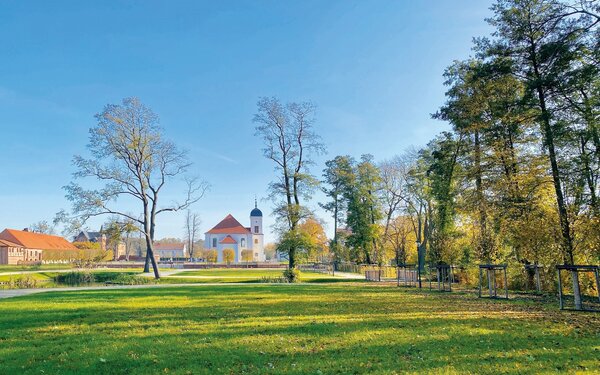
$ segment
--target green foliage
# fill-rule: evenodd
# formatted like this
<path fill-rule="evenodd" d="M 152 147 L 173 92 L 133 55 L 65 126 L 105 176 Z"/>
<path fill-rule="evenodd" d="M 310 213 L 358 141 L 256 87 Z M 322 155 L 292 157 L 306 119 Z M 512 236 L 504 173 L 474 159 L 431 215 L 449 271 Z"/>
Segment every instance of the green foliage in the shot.
<path fill-rule="evenodd" d="M 96 281 L 95 275 L 93 273 L 86 271 L 74 271 L 62 274 L 58 274 L 54 279 L 56 283 L 63 284 L 73 286 L 92 283 Z"/>
<path fill-rule="evenodd" d="M 235 259 L 235 252 L 234 250 L 230 248 L 225 248 L 227 249 L 223 249 L 222 252 L 223 261 L 228 264 L 234 261 Z"/>
<path fill-rule="evenodd" d="M 300 277 L 300 272 L 298 269 L 294 268 L 288 268 L 283 271 L 283 276 L 287 281 L 289 283 L 295 283 L 299 281 Z"/>
<path fill-rule="evenodd" d="M 316 251 L 317 247 L 316 243 L 306 231 L 298 230 L 292 230 L 285 232 L 276 245 L 279 253 L 289 254 L 293 250 L 296 254 L 298 260 L 306 260 L 310 254 Z"/>
<path fill-rule="evenodd" d="M 353 175 L 349 176 L 345 181 L 346 184 L 344 194 L 347 203 L 347 215 L 346 222 L 351 232 L 346 241 L 349 246 L 354 249 L 354 260 L 370 263 L 377 261 L 378 240 L 381 233 L 381 229 L 378 223 L 383 218 L 381 204 L 376 193 L 378 189 L 380 178 L 378 169 L 373 162 L 373 157 L 370 155 L 363 155 L 359 163 L 353 167 Z"/>

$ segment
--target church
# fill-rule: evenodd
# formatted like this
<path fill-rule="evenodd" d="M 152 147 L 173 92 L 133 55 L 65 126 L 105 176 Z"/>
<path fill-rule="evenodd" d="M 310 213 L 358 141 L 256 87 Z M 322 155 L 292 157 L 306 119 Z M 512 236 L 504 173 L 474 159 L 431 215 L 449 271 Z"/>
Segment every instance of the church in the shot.
<path fill-rule="evenodd" d="M 225 218 L 205 234 L 205 240 L 204 245 L 207 250 L 217 250 L 217 262 L 224 262 L 223 250 L 228 249 L 232 249 L 234 253 L 234 258 L 233 263 L 241 263 L 243 259 L 242 254 L 243 251 L 251 250 L 253 261 L 258 262 L 264 262 L 266 259 L 264 249 L 264 242 L 262 212 L 257 208 L 257 204 L 255 201 L 255 207 L 250 214 L 250 227 L 245 227 L 229 213 Z"/>

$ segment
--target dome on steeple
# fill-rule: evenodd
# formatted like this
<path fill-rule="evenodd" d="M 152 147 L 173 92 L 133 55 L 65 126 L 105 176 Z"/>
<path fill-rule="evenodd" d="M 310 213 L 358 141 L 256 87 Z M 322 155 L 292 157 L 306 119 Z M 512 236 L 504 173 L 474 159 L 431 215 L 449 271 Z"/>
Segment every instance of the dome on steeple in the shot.
<path fill-rule="evenodd" d="M 257 201 L 255 198 L 255 207 L 251 212 L 250 216 L 253 217 L 262 217 L 263 215 L 261 210 L 257 208 Z"/>

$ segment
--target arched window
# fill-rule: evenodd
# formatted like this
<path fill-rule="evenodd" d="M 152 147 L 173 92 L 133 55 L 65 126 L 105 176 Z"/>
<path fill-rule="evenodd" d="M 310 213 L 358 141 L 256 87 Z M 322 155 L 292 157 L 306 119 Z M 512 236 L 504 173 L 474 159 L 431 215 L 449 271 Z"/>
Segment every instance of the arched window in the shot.
<path fill-rule="evenodd" d="M 254 244 L 258 244 L 258 239 L 255 239 L 254 242 Z"/>
<path fill-rule="evenodd" d="M 212 240 L 212 247 L 215 248 L 217 247 L 217 240 L 218 239 L 214 238 Z"/>
<path fill-rule="evenodd" d="M 246 245 L 246 240 L 245 238 L 241 238 L 240 243 L 240 244 L 243 249 Z"/>

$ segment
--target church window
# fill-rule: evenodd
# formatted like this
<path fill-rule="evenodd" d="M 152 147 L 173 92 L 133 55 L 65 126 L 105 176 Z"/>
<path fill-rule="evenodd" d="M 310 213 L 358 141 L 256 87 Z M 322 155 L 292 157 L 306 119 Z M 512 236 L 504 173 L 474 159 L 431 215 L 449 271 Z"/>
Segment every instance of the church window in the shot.
<path fill-rule="evenodd" d="M 254 229 L 254 233 L 259 233 L 259 226 L 255 226 Z"/>
<path fill-rule="evenodd" d="M 212 247 L 216 248 L 217 246 L 217 240 L 218 239 L 214 238 L 212 240 Z"/>
<path fill-rule="evenodd" d="M 245 238 L 241 238 L 240 243 L 241 247 L 245 247 L 246 246 L 246 242 Z"/>
<path fill-rule="evenodd" d="M 254 242 L 256 244 L 258 244 L 258 239 L 255 239 Z"/>

